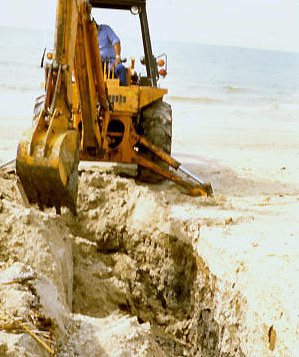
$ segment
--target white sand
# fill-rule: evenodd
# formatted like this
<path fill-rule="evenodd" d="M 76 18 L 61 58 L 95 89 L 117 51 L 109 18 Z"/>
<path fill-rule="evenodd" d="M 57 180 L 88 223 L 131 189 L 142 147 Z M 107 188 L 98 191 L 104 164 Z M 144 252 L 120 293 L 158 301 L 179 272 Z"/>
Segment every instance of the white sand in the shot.
<path fill-rule="evenodd" d="M 298 356 L 298 317 L 299 295 L 298 285 L 299 187 L 299 164 L 298 127 L 292 125 L 294 113 L 278 108 L 241 108 L 187 105 L 174 102 L 174 130 L 173 153 L 189 169 L 211 183 L 215 194 L 213 198 L 191 198 L 183 194 L 171 183 L 156 186 L 138 185 L 131 179 L 123 179 L 97 168 L 88 169 L 80 179 L 79 216 L 75 221 L 67 211 L 57 218 L 51 209 L 43 214 L 33 208 L 25 210 L 22 206 L 12 176 L 7 174 L 1 178 L 0 223 L 2 275 L 9 269 L 26 271 L 31 267 L 40 278 L 34 284 L 36 291 L 20 284 L 0 286 L 1 302 L 0 315 L 19 316 L 27 321 L 32 311 L 32 299 L 38 300 L 37 310 L 53 320 L 60 334 L 56 347 L 63 356 L 71 352 L 83 356 L 97 356 L 98 350 L 110 356 L 168 356 L 185 354 L 191 356 Z M 198 272 L 195 278 L 190 280 L 190 300 L 184 294 L 180 305 L 178 298 L 170 297 L 176 286 L 171 280 L 182 267 L 178 261 L 191 262 L 194 255 Z M 0 332 L 0 349 L 21 353 L 21 347 L 33 352 L 37 345 L 29 336 Z M 1 160 L 9 159 L 15 151 L 16 132 L 5 129 L 2 142 Z M 177 243 L 169 242 L 169 236 L 178 239 L 185 253 L 177 260 L 176 254 L 169 260 L 169 251 L 176 251 Z M 164 294 L 166 308 L 161 305 L 159 294 Z M 190 274 L 190 267 L 186 266 L 184 281 Z M 138 325 L 136 315 L 146 323 Z M 16 262 L 24 264 L 22 270 Z M 120 312 L 121 305 L 126 312 Z M 140 279 L 141 271 L 145 280 Z M 73 307 L 70 301 L 73 294 Z M 74 268 L 74 284 L 72 274 Z"/>

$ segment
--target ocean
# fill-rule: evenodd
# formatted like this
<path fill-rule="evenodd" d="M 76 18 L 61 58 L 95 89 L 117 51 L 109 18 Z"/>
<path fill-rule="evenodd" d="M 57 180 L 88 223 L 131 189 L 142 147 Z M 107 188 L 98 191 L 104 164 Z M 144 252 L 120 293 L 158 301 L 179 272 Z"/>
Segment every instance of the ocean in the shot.
<path fill-rule="evenodd" d="M 152 45 L 155 56 L 166 52 L 168 75 L 159 81 L 159 86 L 168 88 L 168 94 L 165 99 L 173 106 L 173 122 L 174 134 L 173 139 L 174 153 L 182 151 L 184 140 L 200 138 L 201 127 L 216 128 L 238 127 L 246 130 L 250 128 L 267 127 L 272 130 L 298 131 L 299 97 L 299 53 L 295 53 L 186 43 L 153 41 Z M 32 112 L 35 98 L 40 94 L 44 71 L 39 67 L 44 47 L 53 48 L 53 33 L 41 30 L 21 29 L 0 27 L 0 162 L 7 160 L 15 155 L 16 145 L 23 129 L 31 125 Z M 135 56 L 138 70 L 144 71 L 138 60 L 142 55 L 140 41 L 122 38 L 122 56 L 129 58 Z"/>

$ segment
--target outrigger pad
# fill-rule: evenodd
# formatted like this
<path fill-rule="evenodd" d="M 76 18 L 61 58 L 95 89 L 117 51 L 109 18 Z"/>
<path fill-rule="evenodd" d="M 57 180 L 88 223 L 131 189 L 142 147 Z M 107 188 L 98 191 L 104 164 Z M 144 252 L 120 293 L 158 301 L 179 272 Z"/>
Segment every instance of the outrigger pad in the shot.
<path fill-rule="evenodd" d="M 213 191 L 212 187 L 210 183 L 202 183 L 204 184 L 200 184 L 197 186 L 189 185 L 191 186 L 186 185 L 188 190 L 188 194 L 192 196 L 204 196 L 209 197 L 213 195 Z"/>

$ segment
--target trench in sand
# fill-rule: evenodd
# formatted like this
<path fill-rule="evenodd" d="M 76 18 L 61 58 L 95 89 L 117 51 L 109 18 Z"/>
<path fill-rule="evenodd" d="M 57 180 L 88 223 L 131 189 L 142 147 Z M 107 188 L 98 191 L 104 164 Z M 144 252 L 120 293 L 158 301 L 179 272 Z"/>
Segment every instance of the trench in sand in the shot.
<path fill-rule="evenodd" d="M 179 356 L 186 355 L 194 355 L 200 351 L 205 356 L 215 356 L 221 353 L 221 340 L 225 334 L 224 327 L 219 324 L 213 316 L 215 309 L 215 296 L 213 290 L 217 286 L 216 278 L 212 276 L 202 259 L 196 257 L 191 245 L 173 236 L 159 234 L 155 237 L 141 233 L 136 237 L 131 237 L 125 232 L 120 233 L 116 227 L 110 227 L 102 233 L 107 239 L 118 239 L 117 247 L 105 249 L 98 244 L 82 238 L 76 238 L 73 252 L 74 258 L 73 312 L 96 318 L 105 318 L 118 309 L 126 314 L 136 316 L 140 324 L 150 322 L 154 332 L 155 338 L 166 354 Z M 240 314 L 240 302 L 231 300 L 231 316 Z M 236 346 L 227 346 L 226 350 L 235 351 L 240 355 L 240 346 L 234 341 Z M 229 327 L 238 329 L 238 319 L 236 315 L 235 322 Z M 235 354 L 227 353 L 227 357 Z"/>
<path fill-rule="evenodd" d="M 95 318 L 105 318 L 117 310 L 129 315 L 137 317 L 139 324 L 150 322 L 155 340 L 166 354 L 179 356 L 186 355 L 193 356 L 197 354 L 207 356 L 244 356 L 238 334 L 242 328 L 239 321 L 243 313 L 242 299 L 239 293 L 234 291 L 234 287 L 218 284 L 216 276 L 211 275 L 208 267 L 201 257 L 196 254 L 188 233 L 176 235 L 178 221 L 164 222 L 173 228 L 161 230 L 161 220 L 166 217 L 160 212 L 163 207 L 158 206 L 146 213 L 145 200 L 151 200 L 148 190 L 141 189 L 135 197 L 129 198 L 130 187 L 125 180 L 118 178 L 109 192 L 109 200 L 106 191 L 103 198 L 102 180 L 92 175 L 82 179 L 89 181 L 89 187 L 93 188 L 89 196 L 85 194 L 80 197 L 82 211 L 79 223 L 70 227 L 74 237 L 73 252 L 73 312 Z M 141 206 L 145 209 L 145 216 L 139 217 L 141 213 L 137 212 Z M 221 302 L 226 301 L 229 296 L 227 306 L 216 306 Z M 133 223 L 138 228 L 132 228 L 132 218 L 138 220 Z M 222 316 L 221 308 L 225 308 L 225 316 Z M 221 299 L 218 294 L 228 295 Z M 124 202 L 123 195 L 124 191 L 126 197 Z"/>
<path fill-rule="evenodd" d="M 1 179 L 0 258 L 14 273 L 18 267 L 15 262 L 22 262 L 20 269 L 26 272 L 32 268 L 38 278 L 32 282 L 34 290 L 20 284 L 1 286 L 1 308 L 4 313 L 27 320 L 32 313 L 32 301 L 37 301 L 38 312 L 52 321 L 57 333 L 57 356 L 77 355 L 82 356 L 98 356 L 100 350 L 112 355 L 121 355 L 136 347 L 136 352 L 131 352 L 132 356 L 270 356 L 272 349 L 285 349 L 281 333 L 262 309 L 246 299 L 251 297 L 238 280 L 238 274 L 246 273 L 246 267 L 237 255 L 238 262 L 228 255 L 221 255 L 222 265 L 214 262 L 219 251 L 212 246 L 211 236 L 205 239 L 203 232 L 212 229 L 229 235 L 230 229 L 222 228 L 227 212 L 220 196 L 209 200 L 192 200 L 192 216 L 196 207 L 200 209 L 201 222 L 207 227 L 199 235 L 189 218 L 180 219 L 185 198 L 169 183 L 153 187 L 138 184 L 133 180 L 116 176 L 110 172 L 94 169 L 81 172 L 78 202 L 78 217 L 74 218 L 68 211 L 63 211 L 61 216 L 56 216 L 52 209 L 43 213 L 34 208 L 24 209 L 15 199 L 14 174 Z M 7 344 L 14 352 L 25 346 L 20 338 L 17 346 L 11 340 L 21 336 L 0 332 Z M 38 347 L 28 335 L 26 349 L 33 352 Z M 241 272 L 231 276 L 224 271 L 231 265 Z M 203 249 L 209 250 L 213 255 L 206 258 Z M 222 245 L 234 239 L 231 234 L 228 240 L 221 240 Z M 277 343 L 268 336 L 275 336 L 278 330 Z M 244 217 L 239 217 L 240 222 L 234 226 L 238 234 L 238 225 Z M 213 209 L 218 218 L 211 219 Z M 249 228 L 252 223 L 245 221 L 245 227 Z M 21 302 L 10 297 L 23 297 Z M 152 349 L 143 350 L 149 344 Z"/>

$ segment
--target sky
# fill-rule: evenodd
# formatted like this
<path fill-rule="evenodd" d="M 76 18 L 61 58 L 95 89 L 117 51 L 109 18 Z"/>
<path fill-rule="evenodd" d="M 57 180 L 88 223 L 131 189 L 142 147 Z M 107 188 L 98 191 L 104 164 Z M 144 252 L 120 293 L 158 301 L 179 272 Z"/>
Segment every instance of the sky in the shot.
<path fill-rule="evenodd" d="M 201 43 L 267 49 L 273 49 L 299 52 L 299 0 L 170 0 L 147 0 L 147 10 L 151 35 L 153 39 Z M 11 26 L 21 28 L 33 28 L 54 30 L 55 25 L 55 15 L 57 0 L 12 0 L 6 1 L 2 0 L 0 16 L 0 26 Z M 97 21 L 109 24 L 119 33 L 125 31 L 127 37 L 134 37 L 139 28 L 137 22 L 138 16 L 133 21 L 133 26 L 128 25 L 132 22 L 132 15 L 128 12 L 111 11 L 104 13 L 102 9 L 92 13 Z"/>

